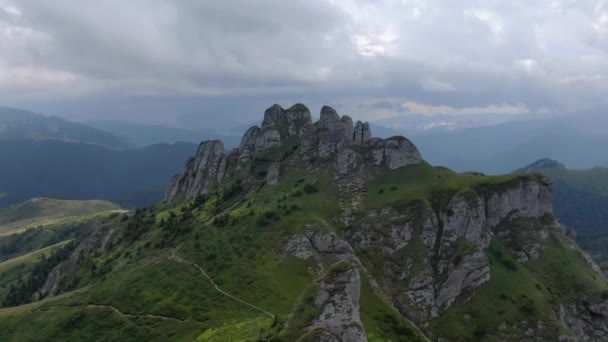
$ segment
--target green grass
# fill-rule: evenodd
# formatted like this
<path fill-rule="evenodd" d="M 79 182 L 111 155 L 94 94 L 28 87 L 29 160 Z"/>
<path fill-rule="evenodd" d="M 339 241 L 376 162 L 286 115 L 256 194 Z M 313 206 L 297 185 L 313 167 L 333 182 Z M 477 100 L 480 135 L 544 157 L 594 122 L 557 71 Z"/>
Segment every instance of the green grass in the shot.
<path fill-rule="evenodd" d="M 507 185 L 520 179 L 533 176 L 525 175 L 485 176 L 480 174 L 470 173 L 456 173 L 446 168 L 440 167 L 434 167 L 425 162 L 417 165 L 412 165 L 396 170 L 384 170 L 381 176 L 371 180 L 368 184 L 368 191 L 366 201 L 366 207 L 372 209 L 378 209 L 390 206 L 403 206 L 416 199 L 426 199 L 441 193 L 454 193 L 469 189 L 490 189 Z"/>
<path fill-rule="evenodd" d="M 496 334 L 503 323 L 506 327 L 503 332 L 509 336 L 517 336 L 517 331 L 512 327 L 525 321 L 535 326 L 537 321 L 542 319 L 548 329 L 544 331 L 546 339 L 551 340 L 556 338 L 561 332 L 560 324 L 550 304 L 552 295 L 542 283 L 538 281 L 534 274 L 521 264 L 517 263 L 508 250 L 501 242 L 494 240 L 486 253 L 491 265 L 491 279 L 489 283 L 482 286 L 470 300 L 454 304 L 441 318 L 431 322 L 430 330 L 451 341 L 462 341 L 477 340 L 500 341 L 501 337 Z"/>
<path fill-rule="evenodd" d="M 320 309 L 314 305 L 314 301 L 319 291 L 320 286 L 318 282 L 314 282 L 308 286 L 297 301 L 293 311 L 293 315 L 291 315 L 286 325 L 286 328 L 278 335 L 278 341 L 295 341 L 302 336 L 304 327 L 308 326 L 312 321 L 320 315 Z"/>
<path fill-rule="evenodd" d="M 579 249 L 568 239 L 562 236 L 552 235 L 549 240 L 546 248 L 540 258 L 530 263 L 529 268 L 535 272 L 544 282 L 555 296 L 555 300 L 566 301 L 571 302 L 581 297 L 582 292 L 583 293 L 598 300 L 604 291 L 608 291 L 608 284 L 598 275 L 592 270 L 590 265 Z"/>
<path fill-rule="evenodd" d="M 62 200 L 43 198 L 36 198 L 23 203 L 0 210 L 0 236 L 10 234 L 33 227 L 61 223 L 66 220 L 107 212 L 119 211 L 120 207 L 110 202 L 97 200 L 80 201 Z"/>
<path fill-rule="evenodd" d="M 397 310 L 385 302 L 375 294 L 370 286 L 368 277 L 362 276 L 361 282 L 360 299 L 360 316 L 368 338 L 369 342 L 386 342 L 427 341 L 413 324 L 405 320 Z"/>
<path fill-rule="evenodd" d="M 64 241 L 54 245 L 46 247 L 24 255 L 19 256 L 15 258 L 1 262 L 0 263 L 0 274 L 8 271 L 13 268 L 24 265 L 32 264 L 37 262 L 42 255 L 47 256 L 57 249 L 69 242 L 70 241 Z"/>
<path fill-rule="evenodd" d="M 47 257 L 59 248 L 66 244 L 69 241 L 64 241 L 44 248 L 7 260 L 0 262 L 0 302 L 3 300 L 9 291 L 11 285 L 16 284 L 20 279 L 24 279 L 26 275 L 30 272 L 33 267 L 40 259 L 43 255 Z"/>
<path fill-rule="evenodd" d="M 319 273 L 315 259 L 303 260 L 285 255 L 284 244 L 295 234 L 301 234 L 308 223 L 314 222 L 327 231 L 346 229 L 333 219 L 339 214 L 338 193 L 330 172 L 323 170 L 313 176 L 300 171 L 285 175 L 276 186 L 258 184 L 233 192 L 241 184 L 236 181 L 224 184 L 212 191 L 205 202 L 194 205 L 194 201 L 161 204 L 133 215 L 107 218 L 115 230 L 109 251 L 87 253 L 70 271 L 69 277 L 77 277 L 79 290 L 31 305 L 0 311 L 0 339 L 33 340 L 80 340 L 91 339 L 110 340 L 247 341 L 271 335 L 279 341 L 293 341 L 302 336 L 303 329 L 320 314 L 313 301 L 319 290 Z M 559 269 L 564 261 L 555 255 L 571 257 L 565 244 L 557 239 L 546 251 L 555 261 L 540 259 L 538 268 L 517 263 L 503 244 L 495 241 L 487 252 L 492 271 L 492 281 L 480 288 L 476 296 L 454 304 L 443 317 L 432 322 L 427 329 L 451 340 L 500 339 L 495 333 L 504 322 L 511 326 L 524 320 L 535 322 L 540 318 L 551 332 L 561 332 L 552 307 L 558 295 L 553 287 L 545 287 L 552 281 L 564 282 L 561 277 L 577 277 L 590 287 L 576 287 L 576 283 L 564 283 L 578 290 L 601 294 L 605 284 L 593 282 L 581 261 Z M 530 176 L 488 177 L 476 174 L 459 174 L 424 163 L 394 171 L 384 170 L 369 183 L 365 203 L 368 208 L 383 208 L 389 206 L 406 206 L 408 218 L 414 226 L 414 238 L 393 258 L 401 260 L 413 259 L 412 272 L 429 265 L 428 251 L 419 239 L 420 223 L 436 205 L 444 205 L 454 193 L 472 190 L 479 192 L 496 190 Z M 425 340 L 419 331 L 379 294 L 372 292 L 367 274 L 361 277 L 360 314 L 370 342 Z M 272 313 L 276 320 L 219 292 L 195 265 L 168 259 L 173 253 L 203 268 L 219 287 L 230 294 Z M 369 268 L 371 275 L 379 275 L 386 260 L 379 247 L 359 255 Z M 454 258 L 471 253 L 471 245 L 460 239 L 454 249 Z M 349 267 L 347 262 L 333 264 L 323 276 L 328 277 Z M 107 308 L 92 307 L 88 305 L 111 305 L 128 317 Z M 156 319 L 145 315 L 165 316 L 182 321 Z M 375 225 L 381 235 L 384 225 Z M 313 338 L 317 332 L 311 332 L 308 338 Z"/>
<path fill-rule="evenodd" d="M 260 317 L 251 320 L 228 324 L 225 324 L 220 327 L 208 329 L 195 340 L 198 342 L 219 342 L 232 341 L 253 342 L 257 341 L 257 338 L 261 331 L 267 328 L 272 324 L 272 320 L 268 317 Z"/>

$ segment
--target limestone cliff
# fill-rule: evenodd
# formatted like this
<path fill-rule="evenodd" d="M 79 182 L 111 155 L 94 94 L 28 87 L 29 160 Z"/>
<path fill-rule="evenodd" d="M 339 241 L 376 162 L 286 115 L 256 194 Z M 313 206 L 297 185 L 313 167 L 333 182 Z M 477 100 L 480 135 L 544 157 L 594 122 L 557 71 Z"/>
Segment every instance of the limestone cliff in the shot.
<path fill-rule="evenodd" d="M 187 162 L 182 173 L 175 176 L 167 190 L 165 200 L 171 200 L 177 197 L 193 198 L 199 195 L 208 193 L 211 188 L 230 176 L 255 177 L 255 171 L 267 174 L 267 183 L 271 185 L 278 181 L 282 168 L 301 167 L 309 168 L 316 163 L 334 162 L 337 175 L 346 176 L 367 165 L 379 167 L 384 166 L 393 169 L 420 163 L 422 159 L 415 145 L 403 137 L 394 137 L 387 139 L 372 138 L 369 124 L 358 121 L 353 127 L 353 120 L 348 116 L 341 116 L 332 108 L 326 105 L 321 109 L 320 118 L 315 124 L 307 107 L 299 103 L 285 110 L 276 104 L 266 110 L 261 127 L 254 126 L 248 129 L 243 136 L 239 147 L 229 153 L 225 153 L 223 144 L 218 140 L 202 142 L 195 156 Z"/>

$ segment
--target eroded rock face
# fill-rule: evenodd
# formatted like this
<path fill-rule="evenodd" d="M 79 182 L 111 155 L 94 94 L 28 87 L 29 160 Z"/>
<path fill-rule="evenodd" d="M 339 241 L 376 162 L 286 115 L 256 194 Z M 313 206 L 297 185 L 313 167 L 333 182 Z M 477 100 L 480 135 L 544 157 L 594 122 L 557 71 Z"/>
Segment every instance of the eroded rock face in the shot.
<path fill-rule="evenodd" d="M 488 210 L 488 199 L 504 198 L 517 199 L 506 205 L 514 205 L 511 211 L 520 207 L 523 199 L 548 192 L 550 198 L 550 184 L 541 184 L 537 187 L 514 184 L 510 187 L 481 194 L 471 190 L 455 193 L 443 209 L 432 208 L 426 201 L 415 202 L 403 209 L 389 208 L 368 212 L 350 232 L 347 238 L 357 255 L 374 256 L 361 260 L 368 269 L 374 269 L 382 272 L 375 277 L 383 291 L 389 295 L 397 308 L 409 319 L 421 323 L 440 316 L 457 300 L 472 295 L 477 288 L 491 280 L 491 267 L 485 252 L 493 238 L 501 239 L 509 246 L 510 237 L 502 234 L 503 226 L 514 227 L 505 215 L 497 224 L 495 211 Z M 537 206 L 532 210 L 522 210 L 519 217 L 525 222 L 537 222 L 552 211 L 549 202 L 548 206 Z M 531 234 L 530 241 L 542 241 L 550 233 L 538 229 L 536 225 L 521 225 L 518 234 Z M 537 256 L 543 251 L 538 243 Z M 546 229 L 559 229 L 549 224 Z M 524 244 L 524 248 L 531 250 L 532 246 Z M 512 253 L 516 256 L 519 249 L 513 249 Z M 519 242 L 512 248 L 522 248 Z M 493 201 L 489 205 L 497 205 Z"/>
<path fill-rule="evenodd" d="M 509 187 L 506 191 L 498 191 L 491 194 L 486 200 L 487 217 L 490 225 L 496 225 L 503 219 L 509 215 L 514 215 L 524 217 L 540 218 L 547 213 L 552 213 L 552 187 L 551 183 L 548 179 L 544 177 L 538 181 L 522 181 Z"/>
<path fill-rule="evenodd" d="M 358 121 L 355 126 L 354 128 L 353 143 L 359 145 L 365 145 L 368 143 L 371 138 L 371 131 L 370 127 L 368 123 L 363 123 L 360 121 Z"/>
<path fill-rule="evenodd" d="M 339 341 L 363 342 L 368 340 L 362 323 L 359 314 L 360 285 L 361 279 L 358 270 L 353 266 L 345 262 L 341 262 L 338 267 L 331 269 L 321 282 L 319 286 L 319 291 L 314 301 L 314 305 L 318 307 L 321 313 L 312 325 L 312 329 L 318 328 L 322 328 L 332 333 L 332 335 L 337 336 Z"/>
<path fill-rule="evenodd" d="M 575 341 L 608 341 L 608 302 L 596 304 L 583 298 L 576 305 L 560 305 L 559 312 L 559 317 L 562 323 L 572 332 L 575 337 Z"/>
<path fill-rule="evenodd" d="M 395 137 L 385 140 L 372 137 L 369 124 L 358 121 L 354 127 L 352 119 L 348 116 L 341 116 L 332 108 L 326 105 L 322 108 L 319 121 L 313 124 L 309 110 L 304 105 L 298 104 L 286 109 L 276 104 L 266 110 L 261 127 L 253 126 L 246 131 L 238 148 L 225 155 L 223 144 L 219 141 L 206 141 L 201 144 L 195 156 L 189 160 L 181 174 L 174 177 L 166 193 L 165 200 L 171 200 L 179 195 L 190 198 L 207 193 L 213 187 L 228 177 L 239 175 L 243 177 L 256 177 L 249 172 L 256 159 L 267 160 L 281 165 L 272 165 L 267 175 L 267 184 L 277 184 L 279 168 L 300 167 L 310 161 L 334 162 L 336 176 L 347 176 L 362 168 L 386 166 L 391 169 L 395 169 L 422 162 L 420 154 L 415 145 L 403 137 Z"/>
<path fill-rule="evenodd" d="M 277 184 L 279 180 L 280 170 L 280 164 L 278 163 L 272 163 L 269 168 L 267 172 L 266 179 L 266 183 L 269 185 L 275 185 Z"/>
<path fill-rule="evenodd" d="M 393 137 L 386 140 L 385 145 L 384 154 L 386 163 L 390 169 L 395 169 L 414 164 L 419 164 L 422 160 L 421 156 L 416 146 L 407 139 L 403 137 Z"/>
<path fill-rule="evenodd" d="M 86 236 L 82 239 L 71 253 L 69 258 L 56 266 L 50 273 L 38 294 L 40 299 L 50 296 L 55 296 L 64 292 L 69 288 L 70 277 L 77 273 L 79 256 L 96 253 L 101 254 L 106 253 L 111 247 L 111 239 L 116 229 L 111 223 L 105 222 L 100 219 L 92 222 L 91 227 Z"/>
<path fill-rule="evenodd" d="M 166 199 L 171 199 L 179 194 L 183 194 L 188 198 L 193 198 L 201 194 L 207 193 L 211 187 L 222 181 L 226 171 L 228 157 L 224 152 L 224 146 L 222 142 L 217 140 L 202 142 L 197 151 L 196 156 L 188 161 L 182 174 L 173 178 L 172 182 L 167 190 Z"/>

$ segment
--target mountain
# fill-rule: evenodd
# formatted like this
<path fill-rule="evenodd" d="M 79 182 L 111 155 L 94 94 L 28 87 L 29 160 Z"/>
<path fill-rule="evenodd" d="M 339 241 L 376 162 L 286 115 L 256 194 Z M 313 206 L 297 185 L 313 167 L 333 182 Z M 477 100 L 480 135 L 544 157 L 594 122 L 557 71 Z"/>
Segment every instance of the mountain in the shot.
<path fill-rule="evenodd" d="M 531 172 L 541 173 L 549 177 L 555 184 L 554 206 L 556 212 L 565 225 L 576 232 L 576 238 L 581 247 L 587 251 L 599 262 L 608 263 L 608 168 L 576 169 L 569 169 L 559 162 L 548 159 L 542 159 L 522 169 L 516 171 L 516 173 Z"/>
<path fill-rule="evenodd" d="M 0 312 L 0 340 L 95 340 L 299 341 L 507 341 L 604 341 L 608 335 L 608 282 L 599 269 L 566 234 L 552 207 L 553 184 L 541 174 L 514 174 L 490 177 L 479 173 L 459 173 L 427 163 L 414 144 L 404 137 L 372 138 L 370 126 L 323 107 L 319 120 L 313 124 L 308 107 L 298 104 L 286 110 L 275 104 L 265 112 L 262 125 L 248 128 L 239 147 L 226 153 L 222 141 L 204 141 L 167 188 L 165 201 L 129 215 L 118 215 L 92 225 L 85 233 L 46 258 L 6 293 Z"/>
<path fill-rule="evenodd" d="M 240 141 L 240 136 L 225 135 L 221 135 L 211 130 L 192 130 L 173 127 L 160 125 L 150 125 L 108 120 L 96 120 L 85 122 L 89 125 L 96 128 L 125 138 L 131 144 L 138 147 L 142 147 L 162 143 L 190 142 L 198 143 L 202 140 L 217 139 L 221 139 L 225 141 L 228 147 L 233 147 L 238 145 Z"/>
<path fill-rule="evenodd" d="M 72 122 L 53 116 L 45 116 L 27 111 L 18 109 L 4 107 L 0 107 L 0 141 L 27 140 L 31 141 L 52 140 L 56 140 L 70 142 L 77 142 L 103 146 L 115 149 L 122 149 L 128 147 L 127 142 L 123 139 L 116 136 L 94 128 L 81 124 Z"/>
<path fill-rule="evenodd" d="M 89 144 L 64 142 L 56 140 L 28 141 L 0 141 L 0 191 L 6 195 L 0 199 L 0 207 L 22 202 L 35 197 L 45 197 L 82 200 L 92 198 L 108 200 L 127 207 L 148 205 L 162 199 L 167 178 L 177 171 L 185 158 L 195 150 L 196 145 L 187 143 L 153 145 L 142 149 L 117 150 Z"/>
<path fill-rule="evenodd" d="M 534 160 L 549 158 L 561 161 L 574 168 L 589 168 L 595 166 L 608 166 L 608 154 L 596 153 L 598 146 L 608 145 L 608 136 L 599 128 L 608 125 L 608 117 L 603 117 L 603 113 L 593 114 L 584 113 L 577 115 L 573 114 L 557 118 L 510 122 L 491 126 L 465 129 L 448 132 L 435 132 L 413 135 L 412 139 L 429 161 L 435 164 L 442 165 L 461 171 L 476 170 L 491 174 L 497 174 L 510 172 Z"/>
<path fill-rule="evenodd" d="M 112 202 L 97 200 L 73 201 L 45 198 L 35 198 L 8 208 L 0 209 L 0 236 L 14 233 L 16 228 L 24 228 L 41 225 L 58 220 L 70 217 L 85 216 L 101 212 L 117 210 L 121 208 Z"/>
<path fill-rule="evenodd" d="M 36 198 L 9 208 L 0 210 L 0 297 L 5 297 L 12 287 L 24 285 L 19 282 L 23 275 L 32 272 L 36 267 L 40 267 L 40 262 L 53 255 L 88 228 L 97 220 L 103 219 L 111 215 L 126 213 L 113 203 L 98 200 L 72 201 L 44 198 Z"/>

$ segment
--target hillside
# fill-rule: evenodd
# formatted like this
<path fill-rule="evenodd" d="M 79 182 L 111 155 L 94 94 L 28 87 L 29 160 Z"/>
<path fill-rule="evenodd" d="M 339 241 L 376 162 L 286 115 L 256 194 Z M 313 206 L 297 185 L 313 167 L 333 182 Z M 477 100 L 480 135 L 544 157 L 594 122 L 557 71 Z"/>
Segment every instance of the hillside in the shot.
<path fill-rule="evenodd" d="M 126 212 L 113 203 L 98 200 L 78 201 L 71 201 L 43 198 L 36 198 L 0 211 L 0 297 L 5 297 L 10 290 L 11 286 L 22 286 L 25 276 L 31 272 L 41 260 L 46 260 L 72 240 L 80 235 L 98 220 L 103 220 L 112 215 L 118 215 Z"/>
<path fill-rule="evenodd" d="M 300 341 L 379 341 L 476 340 L 489 341 L 524 340 L 603 341 L 608 335 L 608 283 L 596 267 L 565 234 L 551 207 L 552 185 L 546 177 L 536 174 L 487 176 L 477 173 L 458 173 L 426 163 L 415 146 L 406 137 L 372 138 L 369 125 L 338 114 L 326 106 L 315 124 L 307 108 L 299 104 L 287 109 L 274 105 L 265 112 L 263 124 L 247 130 L 238 149 L 226 153 L 220 141 L 205 141 L 167 188 L 166 201 L 132 214 L 112 217 L 91 226 L 87 233 L 54 253 L 29 275 L 23 286 L 11 288 L 1 304 L 7 308 L 0 309 L 0 339 L 27 340 L 95 340 Z"/>
<path fill-rule="evenodd" d="M 111 201 L 126 207 L 150 205 L 162 199 L 166 185 L 166 180 L 180 168 L 184 161 L 195 149 L 197 145 L 186 143 L 152 145 L 143 149 L 125 150 L 114 150 L 95 145 L 48 140 L 44 141 L 10 141 L 0 142 L 0 192 L 6 193 L 0 200 L 0 207 L 4 207 L 38 197 L 58 198 L 80 200 L 94 198 Z"/>
<path fill-rule="evenodd" d="M 4 209 L 0 209 L 0 236 L 12 233 L 14 229 L 40 225 L 65 218 L 90 215 L 103 212 L 120 210 L 119 206 L 110 202 L 97 200 L 74 201 L 45 198 L 36 198 Z"/>
<path fill-rule="evenodd" d="M 541 173 L 552 179 L 556 188 L 554 198 L 555 211 L 566 226 L 576 232 L 576 238 L 581 247 L 587 251 L 599 262 L 608 262 L 608 168 L 576 169 L 569 169 L 559 162 L 543 159 L 515 172 L 534 172 Z"/>
<path fill-rule="evenodd" d="M 85 125 L 68 121 L 54 116 L 46 116 L 23 110 L 4 107 L 0 107 L 0 141 L 19 141 L 23 140 L 30 141 L 55 140 L 70 142 L 76 142 L 104 146 L 109 148 L 120 149 L 129 147 L 125 140 L 119 137 Z"/>

